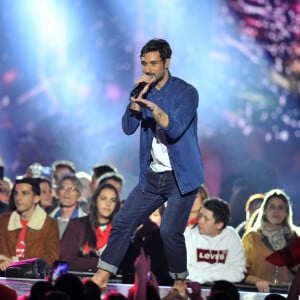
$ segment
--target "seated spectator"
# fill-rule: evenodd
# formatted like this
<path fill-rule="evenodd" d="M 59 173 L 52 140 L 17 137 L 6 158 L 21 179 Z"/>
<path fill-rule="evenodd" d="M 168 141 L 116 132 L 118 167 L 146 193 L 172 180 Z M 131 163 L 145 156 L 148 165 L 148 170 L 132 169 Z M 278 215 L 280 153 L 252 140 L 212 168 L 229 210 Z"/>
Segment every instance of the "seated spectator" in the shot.
<path fill-rule="evenodd" d="M 57 160 L 59 161 L 54 161 L 51 167 L 52 171 L 51 181 L 52 183 L 52 187 L 53 199 L 54 197 L 56 203 L 58 204 L 57 188 L 57 184 L 60 177 L 64 174 L 71 173 L 76 175 L 76 169 L 74 164 L 72 161 L 64 160 Z"/>
<path fill-rule="evenodd" d="M 245 207 L 245 211 L 246 217 L 245 215 L 245 220 L 239 224 L 236 228 L 237 231 L 241 238 L 245 233 L 245 232 L 250 230 L 252 228 L 248 228 L 253 225 L 252 217 L 253 219 L 254 214 L 258 209 L 261 205 L 262 202 L 264 198 L 264 194 L 263 194 L 257 193 L 259 194 L 254 194 L 249 197 L 246 203 Z"/>
<path fill-rule="evenodd" d="M 93 166 L 92 171 L 91 186 L 92 192 L 95 192 L 99 184 L 98 179 L 105 174 L 111 172 L 117 172 L 117 168 L 110 164 L 98 164 Z"/>
<path fill-rule="evenodd" d="M 61 259 L 68 262 L 69 270 L 84 271 L 96 271 L 99 258 L 106 246 L 111 229 L 113 218 L 121 206 L 118 192 L 114 186 L 110 184 L 104 184 L 99 186 L 93 195 L 89 215 L 81 218 L 77 218 L 70 221 L 61 239 Z"/>
<path fill-rule="evenodd" d="M 79 172 L 77 172 L 76 175 L 79 179 L 81 181 L 82 187 L 82 192 L 80 204 L 79 204 L 85 213 L 88 213 L 90 208 L 90 203 L 92 195 L 91 182 L 91 175 L 88 174 L 88 173 L 81 171 Z"/>
<path fill-rule="evenodd" d="M 121 198 L 122 188 L 124 183 L 124 179 L 122 175 L 120 173 L 116 172 L 109 172 L 107 173 L 106 173 L 97 179 L 97 180 L 98 185 L 105 183 L 109 183 L 115 186 Z"/>
<path fill-rule="evenodd" d="M 200 283 L 209 283 L 218 280 L 226 280 L 232 282 L 238 282 L 243 281 L 245 269 L 245 259 L 244 252 L 241 240 L 234 228 L 228 225 L 230 218 L 230 211 L 228 203 L 219 198 L 209 198 L 204 200 L 201 208 L 197 225 L 185 231 L 185 235 L 187 251 L 187 265 L 189 274 L 188 279 L 192 281 L 196 281 Z"/>
<path fill-rule="evenodd" d="M 13 185 L 11 181 L 8 177 L 4 177 L 3 180 L 0 180 L 0 201 L 4 203 L 8 204 L 9 200 L 9 199 Z"/>
<path fill-rule="evenodd" d="M 283 190 L 277 189 L 273 189 L 266 194 L 258 214 L 257 219 L 252 230 L 244 235 L 242 240 L 245 250 L 247 272 L 245 282 L 251 284 L 255 284 L 259 292 L 270 292 L 270 285 L 281 285 L 285 286 L 290 284 L 294 277 L 293 273 L 285 266 L 279 267 L 268 262 L 265 259 L 275 251 L 282 249 L 291 243 L 300 234 L 292 222 L 292 211 L 288 195 Z"/>
<path fill-rule="evenodd" d="M 71 173 L 65 173 L 59 177 L 57 184 L 57 192 L 59 204 L 59 207 L 55 208 L 51 213 L 50 216 L 54 218 L 57 222 L 59 227 L 59 236 L 61 240 L 61 238 L 69 221 L 75 218 L 86 216 L 86 213 L 80 208 L 79 203 L 81 199 L 82 186 L 80 181 L 75 174 Z"/>
<path fill-rule="evenodd" d="M 4 177 L 2 181 L 0 178 L 0 214 L 5 212 L 9 209 L 9 205 L 8 205 L 12 187 L 12 184 L 9 178 L 5 177 Z"/>
<path fill-rule="evenodd" d="M 75 166 L 73 162 L 72 161 L 64 160 L 58 160 L 60 161 L 55 161 L 52 165 L 52 185 L 53 185 L 55 189 L 60 177 L 64 174 L 69 173 L 75 174 L 76 172 Z"/>
<path fill-rule="evenodd" d="M 32 177 L 40 179 L 42 183 L 41 184 L 41 199 L 40 206 L 45 209 L 45 211 L 49 214 L 54 208 L 58 206 L 58 202 L 55 194 L 55 190 L 53 189 L 52 188 L 52 178 L 53 176 L 52 167 L 47 166 L 43 166 L 41 163 L 37 162 L 30 164 L 26 171 L 26 174 L 22 177 Z M 51 197 L 50 199 L 49 191 L 49 185 L 50 187 Z"/>
<path fill-rule="evenodd" d="M 193 205 L 191 210 L 187 225 L 187 226 L 191 226 L 197 224 L 198 222 L 198 218 L 201 206 L 203 201 L 209 197 L 208 191 L 205 185 L 203 183 L 199 188 Z"/>
<path fill-rule="evenodd" d="M 50 179 L 49 179 L 45 177 L 40 177 L 36 178 L 38 179 L 40 187 L 41 193 L 40 201 L 39 205 L 49 214 L 58 206 L 57 199 L 52 196 L 52 187 Z"/>
<path fill-rule="evenodd" d="M 24 259 L 35 258 L 42 258 L 51 266 L 53 261 L 59 258 L 59 252 L 60 250 L 57 223 L 51 218 L 45 212 L 38 204 L 40 200 L 40 189 L 38 181 L 34 178 L 25 178 L 16 181 L 13 188 L 14 192 L 14 199 L 16 210 L 4 213 L 0 217 L 0 269 L 4 272 L 11 262 Z"/>

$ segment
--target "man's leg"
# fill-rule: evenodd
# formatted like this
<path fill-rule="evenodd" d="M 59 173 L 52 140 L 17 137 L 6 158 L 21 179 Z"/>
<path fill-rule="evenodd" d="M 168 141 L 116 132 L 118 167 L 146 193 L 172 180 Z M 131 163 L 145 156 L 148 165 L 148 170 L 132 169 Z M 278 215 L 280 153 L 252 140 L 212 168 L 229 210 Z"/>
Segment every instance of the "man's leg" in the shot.
<path fill-rule="evenodd" d="M 181 196 L 174 178 L 172 184 L 172 179 L 169 175 L 168 178 L 166 177 L 165 187 L 168 198 L 168 203 L 165 211 L 163 217 L 160 229 L 161 234 L 170 271 L 170 275 L 174 280 L 174 287 L 183 293 L 186 287 L 185 280 L 188 275 L 187 266 L 187 258 L 185 241 L 183 233 L 184 233 L 190 212 L 196 196 L 197 190 Z"/>
<path fill-rule="evenodd" d="M 109 279 L 110 274 L 116 274 L 119 266 L 126 252 L 133 234 L 138 226 L 145 222 L 145 221 L 153 211 L 163 203 L 164 199 L 157 192 L 157 188 L 152 183 L 150 186 L 148 183 L 146 189 L 143 193 L 139 185 L 137 185 L 127 198 L 123 206 L 114 219 L 112 228 L 107 246 L 100 259 L 97 267 L 100 269 L 97 272 L 92 278 L 93 281 L 97 283 L 100 288 L 104 287 Z"/>

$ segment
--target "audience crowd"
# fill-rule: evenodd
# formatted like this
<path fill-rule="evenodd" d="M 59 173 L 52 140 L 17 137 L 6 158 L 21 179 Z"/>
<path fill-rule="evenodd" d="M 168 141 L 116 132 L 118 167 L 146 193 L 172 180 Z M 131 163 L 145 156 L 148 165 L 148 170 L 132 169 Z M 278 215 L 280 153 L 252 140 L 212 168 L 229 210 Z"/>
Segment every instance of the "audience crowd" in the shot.
<path fill-rule="evenodd" d="M 115 278 L 118 282 L 133 284 L 126 295 L 120 293 L 101 290 L 91 279 L 92 275 L 97 269 L 97 263 L 107 243 L 112 225 L 112 221 L 126 199 L 121 198 L 125 180 L 116 167 L 108 163 L 94 165 L 90 174 L 77 171 L 74 163 L 66 160 L 54 162 L 51 168 L 44 167 L 39 163 L 30 164 L 24 174 L 13 179 L 5 177 L 0 180 L 0 266 L 1 278 L 5 276 L 15 263 L 37 258 L 42 260 L 48 268 L 47 277 L 33 284 L 30 293 L 18 297 L 16 291 L 0 283 L 0 299 L 40 300 L 53 299 L 79 300 L 110 299 L 184 299 L 201 300 L 205 299 L 201 292 L 201 286 L 208 285 L 211 291 L 206 299 L 240 299 L 238 284 L 250 285 L 258 292 L 266 293 L 265 299 L 282 299 L 297 300 L 300 292 L 300 239 L 299 224 L 293 224 L 292 201 L 284 190 L 276 188 L 266 191 L 254 191 L 244 202 L 245 212 L 244 221 L 237 226 L 233 226 L 231 208 L 227 200 L 210 195 L 204 184 L 200 186 L 192 208 L 185 232 L 189 275 L 186 285 L 186 293 L 179 292 L 173 287 L 167 295 L 160 297 L 159 286 L 172 286 L 172 279 L 169 275 L 168 266 L 160 234 L 160 223 L 165 206 L 158 208 L 147 221 L 136 229 L 126 254 Z M 49 280 L 52 266 L 58 261 L 67 262 L 68 270 L 53 280 Z M 272 292 L 273 285 L 286 288 L 287 297 Z"/>

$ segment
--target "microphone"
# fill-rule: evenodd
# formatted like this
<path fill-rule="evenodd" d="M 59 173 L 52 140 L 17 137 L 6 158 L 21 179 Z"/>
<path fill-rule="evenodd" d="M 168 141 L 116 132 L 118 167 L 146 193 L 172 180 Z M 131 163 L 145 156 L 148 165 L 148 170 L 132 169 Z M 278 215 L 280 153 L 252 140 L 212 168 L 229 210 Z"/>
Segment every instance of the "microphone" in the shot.
<path fill-rule="evenodd" d="M 133 88 L 133 89 L 130 93 L 130 97 L 132 97 L 136 98 L 147 84 L 146 82 L 140 82 L 137 86 Z"/>
<path fill-rule="evenodd" d="M 134 97 L 134 98 L 138 97 L 138 96 L 143 89 L 148 83 L 146 82 L 140 82 L 140 83 L 136 85 L 130 93 L 130 97 Z M 149 82 L 151 79 L 152 81 L 153 75 L 151 74 L 147 74 Z"/>

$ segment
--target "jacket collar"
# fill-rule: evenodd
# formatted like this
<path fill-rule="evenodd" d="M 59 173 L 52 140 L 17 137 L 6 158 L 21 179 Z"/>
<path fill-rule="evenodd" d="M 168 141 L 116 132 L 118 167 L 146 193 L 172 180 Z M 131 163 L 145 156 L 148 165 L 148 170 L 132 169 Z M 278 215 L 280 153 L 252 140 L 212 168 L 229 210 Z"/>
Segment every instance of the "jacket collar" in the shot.
<path fill-rule="evenodd" d="M 36 230 L 40 230 L 43 226 L 45 222 L 47 217 L 47 213 L 38 205 L 36 205 L 35 210 L 32 216 L 27 225 L 30 228 Z M 13 211 L 10 216 L 7 230 L 12 231 L 23 228 L 20 219 L 20 215 L 15 211 Z"/>

